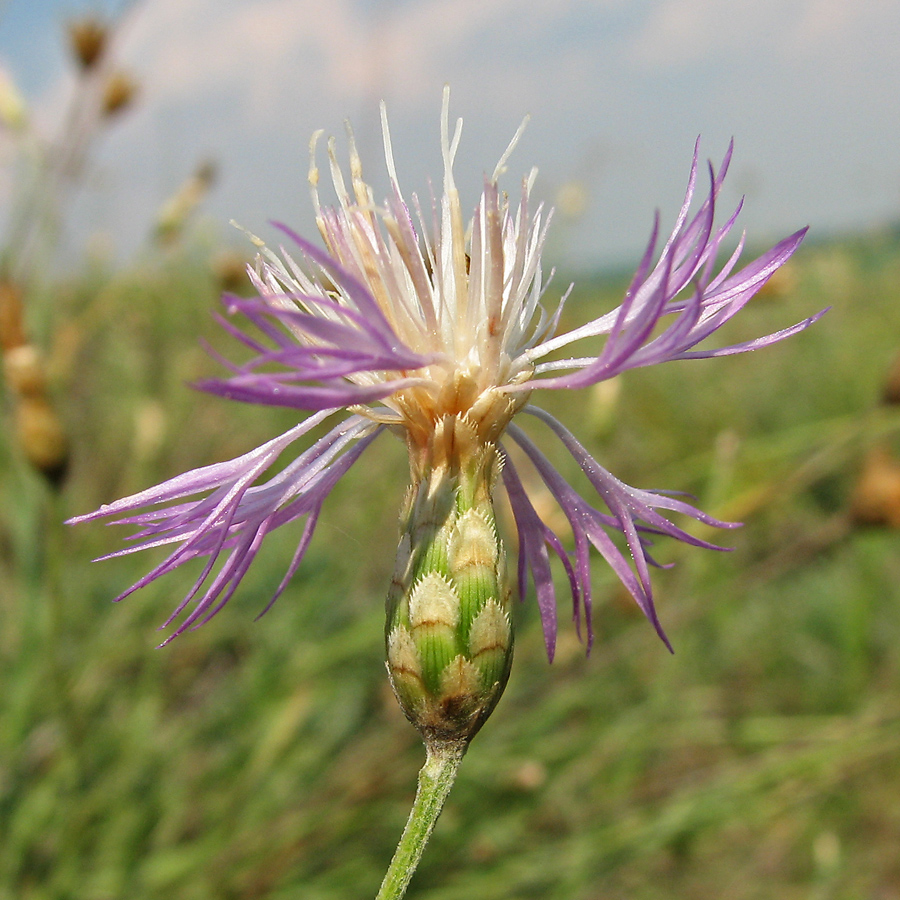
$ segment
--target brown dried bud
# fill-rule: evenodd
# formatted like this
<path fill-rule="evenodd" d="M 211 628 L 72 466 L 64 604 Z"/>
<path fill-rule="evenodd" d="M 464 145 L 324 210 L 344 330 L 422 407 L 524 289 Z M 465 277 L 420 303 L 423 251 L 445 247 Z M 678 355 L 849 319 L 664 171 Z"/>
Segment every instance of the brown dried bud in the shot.
<path fill-rule="evenodd" d="M 44 397 L 24 396 L 16 408 L 16 431 L 19 442 L 29 462 L 52 482 L 58 484 L 64 476 L 68 461 L 68 441 L 59 417 Z"/>
<path fill-rule="evenodd" d="M 213 275 L 222 291 L 233 293 L 238 293 L 251 290 L 252 286 L 248 276 L 247 269 L 248 261 L 244 256 L 232 250 L 222 250 L 214 256 L 210 264 Z"/>
<path fill-rule="evenodd" d="M 95 17 L 88 16 L 70 22 L 67 27 L 69 42 L 73 55 L 83 70 L 89 70 L 96 64 L 101 57 L 106 47 L 109 33 L 107 25 Z"/>
<path fill-rule="evenodd" d="M 156 237 L 163 242 L 170 242 L 179 236 L 189 218 L 206 196 L 215 181 L 216 173 L 216 164 L 209 159 L 200 163 L 197 169 L 160 208 L 157 218 Z"/>
<path fill-rule="evenodd" d="M 900 404 L 900 354 L 898 354 L 890 366 L 882 392 L 882 399 L 884 403 L 889 405 Z"/>
<path fill-rule="evenodd" d="M 111 74 L 104 84 L 102 99 L 102 111 L 107 117 L 111 117 L 124 110 L 133 102 L 138 90 L 138 85 L 132 77 L 120 70 Z"/>
<path fill-rule="evenodd" d="M 13 282 L 4 281 L 0 283 L 0 346 L 5 352 L 26 343 L 23 321 L 23 307 L 21 290 Z"/>
<path fill-rule="evenodd" d="M 3 356 L 3 371 L 5 382 L 10 391 L 21 397 L 28 396 L 36 397 L 45 395 L 46 389 L 46 380 L 44 363 L 38 350 L 32 344 L 26 344 L 7 350 Z"/>
<path fill-rule="evenodd" d="M 799 286 L 800 280 L 794 264 L 788 263 L 774 271 L 758 292 L 758 297 L 773 300 L 782 300 L 796 293 Z"/>
<path fill-rule="evenodd" d="M 886 526 L 893 528 L 900 528 L 900 463 L 883 448 L 875 448 L 866 457 L 862 471 L 853 492 L 851 503 L 851 519 L 858 524 Z"/>

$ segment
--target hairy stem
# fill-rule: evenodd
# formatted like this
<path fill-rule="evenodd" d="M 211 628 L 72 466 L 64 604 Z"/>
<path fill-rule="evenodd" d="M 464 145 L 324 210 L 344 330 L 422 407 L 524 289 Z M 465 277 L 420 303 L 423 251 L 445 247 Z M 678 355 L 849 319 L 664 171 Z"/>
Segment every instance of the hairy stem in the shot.
<path fill-rule="evenodd" d="M 375 900 L 398 900 L 404 896 L 409 882 L 417 867 L 423 852 L 455 779 L 462 758 L 468 743 L 460 741 L 428 746 L 426 760 L 419 774 L 417 792 L 409 818 L 378 894 Z"/>

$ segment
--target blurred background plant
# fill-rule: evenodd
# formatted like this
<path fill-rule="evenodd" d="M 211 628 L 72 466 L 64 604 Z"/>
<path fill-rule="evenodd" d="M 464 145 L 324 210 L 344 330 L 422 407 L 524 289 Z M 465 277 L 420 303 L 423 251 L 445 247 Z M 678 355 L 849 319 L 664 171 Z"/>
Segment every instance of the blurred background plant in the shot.
<path fill-rule="evenodd" d="M 90 16 L 71 21 L 67 29 L 69 51 L 78 73 L 77 84 L 57 135 L 47 141 L 39 132 L 29 116 L 27 105 L 8 75 L 0 83 L 0 120 L 13 147 L 11 208 L 5 218 L 6 232 L 0 251 L 0 346 L 3 352 L 5 388 L 14 413 L 16 439 L 28 461 L 56 485 L 64 476 L 68 458 L 68 440 L 61 420 L 48 393 L 47 364 L 30 331 L 38 327 L 52 331 L 55 310 L 43 310 L 42 322 L 26 315 L 26 303 L 40 294 L 42 276 L 47 287 L 46 273 L 55 269 L 55 255 L 66 202 L 85 174 L 91 147 L 112 120 L 132 104 L 137 88 L 133 78 L 115 67 L 110 47 L 114 33 L 113 24 Z"/>
<path fill-rule="evenodd" d="M 111 50 L 120 23 L 83 19 L 67 31 L 79 85 L 59 138 L 44 146 L 31 132 L 26 105 L 9 85 L 0 89 L 0 113 L 15 147 L 16 209 L 3 248 L 0 312 L 5 394 L 5 436 L 0 449 L 0 900 L 279 898 L 325 900 L 374 894 L 406 815 L 421 757 L 419 741 L 390 696 L 383 668 L 383 598 L 394 555 L 399 491 L 407 475 L 403 450 L 372 456 L 365 473 L 338 486 L 304 566 L 274 611 L 253 625 L 288 564 L 297 535 L 276 533 L 233 605 L 212 624 L 156 652 L 155 631 L 184 587 L 162 581 L 110 609 L 108 600 L 146 571 L 143 558 L 89 563 L 118 543 L 101 528 L 64 532 L 59 521 L 184 470 L 239 454 L 291 423 L 291 412 L 224 404 L 184 388 L 213 370 L 199 339 L 223 345 L 210 315 L 223 284 L 243 290 L 243 261 L 194 224 L 215 172 L 206 162 L 163 204 L 135 261 L 112 268 L 80 255 L 61 269 L 49 264 L 72 194 L 82 184 L 98 142 L 135 97 L 132 78 L 120 82 L 115 102 L 105 98 L 117 70 Z M 760 355 L 707 363 L 630 374 L 600 390 L 560 400 L 553 413 L 591 429 L 593 451 L 623 478 L 639 486 L 680 485 L 715 515 L 745 520 L 731 554 L 694 554 L 660 542 L 658 558 L 678 565 L 656 574 L 661 614 L 677 651 L 669 656 L 601 563 L 595 571 L 598 638 L 591 658 L 564 621 L 554 666 L 547 666 L 535 604 L 520 605 L 517 656 L 506 695 L 472 750 L 409 895 L 445 900 L 541 897 L 556 900 L 711 898 L 899 898 L 900 753 L 900 568 L 896 529 L 900 523 L 900 424 L 895 357 L 900 329 L 900 229 L 883 228 L 806 246 L 734 327 L 744 338 L 831 304 L 834 310 L 803 337 Z M 581 279 L 567 315 L 584 321 L 583 305 L 613 307 L 628 281 L 624 268 Z"/>

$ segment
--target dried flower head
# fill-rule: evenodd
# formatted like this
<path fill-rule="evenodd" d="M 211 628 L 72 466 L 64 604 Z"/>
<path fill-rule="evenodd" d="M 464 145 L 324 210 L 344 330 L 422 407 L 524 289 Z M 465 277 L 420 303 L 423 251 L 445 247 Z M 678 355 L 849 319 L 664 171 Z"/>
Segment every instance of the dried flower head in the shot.
<path fill-rule="evenodd" d="M 121 71 L 112 72 L 104 83 L 101 102 L 103 114 L 109 119 L 129 108 L 133 103 L 138 92 L 138 84 L 128 73 Z"/>
<path fill-rule="evenodd" d="M 26 337 L 23 297 L 21 289 L 12 281 L 1 281 L 0 286 L 0 350 L 2 354 L 2 380 L 11 404 L 14 418 L 14 427 L 11 431 L 29 463 L 46 477 L 54 486 L 59 487 L 65 476 L 68 463 L 68 438 L 63 424 L 50 399 L 46 362 L 38 348 Z"/>
<path fill-rule="evenodd" d="M 207 196 L 216 179 L 217 165 L 211 160 L 204 160 L 198 166 L 194 173 L 180 185 L 176 192 L 164 202 L 157 213 L 155 230 L 157 238 L 164 243 L 171 243 L 183 233 L 185 227 L 191 216 Z M 245 266 L 242 266 L 241 277 L 245 280 Z"/>
<path fill-rule="evenodd" d="M 0 283 L 0 349 L 7 351 L 26 344 L 24 305 L 21 288 L 14 282 L 3 279 Z"/>
<path fill-rule="evenodd" d="M 320 202 L 315 134 L 309 179 L 324 250 L 282 227 L 295 250 L 275 252 L 263 245 L 251 275 L 258 298 L 226 297 L 223 327 L 253 353 L 249 362 L 229 365 L 231 377 L 204 381 L 199 388 L 232 399 L 310 412 L 288 431 L 237 459 L 200 468 L 71 521 L 112 517 L 139 528 L 122 554 L 174 544 L 170 555 L 122 596 L 196 558 L 206 560 L 201 573 L 166 625 L 184 615 L 168 639 L 209 620 L 231 598 L 269 531 L 302 522 L 297 550 L 271 602 L 281 594 L 306 552 L 327 494 L 378 437 L 388 432 L 406 441 L 413 483 L 403 512 L 401 545 L 388 603 L 387 646 L 392 679 L 408 715 L 432 729 L 476 728 L 494 704 L 507 674 L 512 640 L 503 553 L 491 506 L 495 482 L 506 490 L 518 532 L 518 588 L 522 597 L 534 583 L 549 657 L 553 656 L 557 628 L 556 595 L 549 554 L 557 555 L 569 582 L 576 622 L 583 620 L 591 643 L 591 546 L 607 561 L 668 646 L 654 606 L 650 578 L 649 540 L 665 535 L 698 547 L 715 548 L 671 521 L 673 514 L 721 528 L 731 527 L 668 493 L 629 487 L 600 465 L 562 423 L 531 402 L 533 392 L 589 387 L 634 368 L 681 360 L 737 354 L 772 344 L 807 328 L 818 316 L 755 340 L 714 349 L 697 346 L 738 313 L 795 251 L 806 230 L 798 231 L 738 270 L 742 244 L 719 266 L 717 253 L 735 225 L 740 207 L 718 227 L 714 224 L 717 201 L 731 155 L 730 147 L 718 172 L 709 167 L 708 193 L 691 213 L 699 172 L 696 149 L 686 194 L 671 234 L 657 251 L 659 222 L 621 305 L 566 333 L 559 328 L 565 296 L 546 312 L 541 257 L 550 217 L 532 203 L 533 169 L 511 199 L 497 187 L 519 132 L 485 183 L 470 220 L 466 221 L 452 173 L 462 122 L 451 129 L 447 91 L 441 116 L 442 194 L 424 203 L 401 194 L 384 110 L 382 120 L 390 195 L 379 205 L 366 181 L 349 128 L 349 182 L 340 168 L 333 139 L 327 143 L 336 206 Z M 597 496 L 585 497 L 568 484 L 515 417 L 537 421 L 557 437 L 583 471 Z M 570 553 L 530 500 L 518 471 L 532 466 L 571 524 L 575 549 Z M 321 424 L 336 417 L 338 423 L 267 480 L 262 480 L 281 454 Z M 601 352 L 581 356 L 568 348 L 597 337 L 605 338 Z"/>
<path fill-rule="evenodd" d="M 109 38 L 109 28 L 107 24 L 96 17 L 88 15 L 82 18 L 76 19 L 68 23 L 67 29 L 70 46 L 74 57 L 83 70 L 89 70 L 95 66 L 105 51 Z"/>

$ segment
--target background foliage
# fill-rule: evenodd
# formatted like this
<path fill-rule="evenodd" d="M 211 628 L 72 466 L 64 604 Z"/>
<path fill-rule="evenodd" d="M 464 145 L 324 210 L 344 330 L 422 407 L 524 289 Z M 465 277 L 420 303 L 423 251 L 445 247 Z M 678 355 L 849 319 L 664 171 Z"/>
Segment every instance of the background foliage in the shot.
<path fill-rule="evenodd" d="M 898 667 L 900 562 L 894 530 L 860 522 L 859 473 L 899 448 L 900 414 L 879 401 L 900 336 L 900 241 L 894 232 L 804 248 L 781 279 L 734 324 L 735 335 L 750 337 L 834 305 L 814 330 L 756 355 L 631 372 L 612 387 L 563 398 L 554 409 L 618 476 L 635 485 L 689 490 L 716 515 L 744 519 L 745 528 L 724 535 L 735 551 L 718 555 L 660 542 L 657 557 L 676 566 L 655 573 L 660 612 L 677 652 L 671 657 L 600 561 L 595 571 L 597 643 L 587 659 L 563 608 L 557 660 L 548 666 L 533 599 L 519 606 L 516 658 L 507 694 L 473 746 L 409 896 L 432 900 L 730 898 L 900 898 L 900 806 Z M 248 408 L 186 390 L 184 383 L 214 370 L 197 337 L 232 351 L 210 317 L 218 290 L 203 242 L 194 240 L 116 274 L 89 269 L 30 304 L 33 334 L 49 351 L 57 401 L 74 447 L 68 479 L 58 492 L 28 467 L 13 440 L 0 442 L 0 894 L 1 900 L 279 898 L 326 899 L 374 895 L 408 811 L 423 750 L 390 695 L 383 666 L 383 599 L 395 549 L 396 517 L 406 473 L 403 447 L 388 438 L 335 490 L 305 564 L 272 612 L 254 624 L 289 561 L 298 532 L 277 533 L 230 605 L 213 622 L 158 651 L 156 630 L 189 586 L 188 573 L 169 576 L 111 608 L 109 600 L 150 568 L 146 555 L 92 565 L 90 558 L 118 548 L 123 531 L 91 526 L 66 530 L 60 520 L 190 468 L 243 452 L 291 424 L 289 411 Z M 594 304 L 615 305 L 624 280 L 609 275 L 580 288 L 567 314 L 580 321 Z M 889 523 L 900 496 L 887 473 L 874 489 Z"/>

